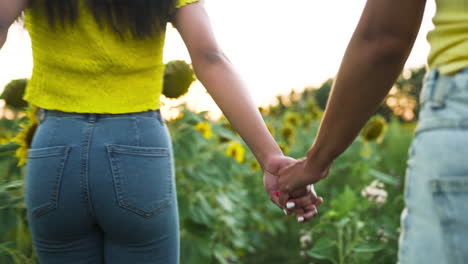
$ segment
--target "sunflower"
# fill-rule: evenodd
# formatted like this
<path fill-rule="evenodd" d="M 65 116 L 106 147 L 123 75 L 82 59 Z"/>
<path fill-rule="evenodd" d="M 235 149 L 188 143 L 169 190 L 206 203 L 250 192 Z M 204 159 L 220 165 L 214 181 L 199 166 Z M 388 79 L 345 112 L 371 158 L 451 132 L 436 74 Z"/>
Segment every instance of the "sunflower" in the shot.
<path fill-rule="evenodd" d="M 253 172 L 255 172 L 259 170 L 260 169 L 260 165 L 257 161 L 253 160 L 250 163 L 250 167 Z"/>
<path fill-rule="evenodd" d="M 0 138 L 0 145 L 6 144 L 11 141 L 7 138 Z"/>
<path fill-rule="evenodd" d="M 312 101 L 309 101 L 306 105 L 305 109 L 306 111 L 310 116 L 311 117 L 308 117 L 310 121 L 313 121 L 322 117 L 323 114 L 319 107 L 318 108 L 317 104 Z"/>
<path fill-rule="evenodd" d="M 31 106 L 33 107 L 29 107 L 26 113 L 29 120 L 25 123 L 19 124 L 22 129 L 15 137 L 11 139 L 11 142 L 15 142 L 19 144 L 19 148 L 15 151 L 15 156 L 18 160 L 17 166 L 19 167 L 23 165 L 27 162 L 28 150 L 30 149 L 34 134 L 38 126 L 38 121 L 36 115 L 39 108 L 35 106 Z"/>
<path fill-rule="evenodd" d="M 211 138 L 213 134 L 211 127 L 211 124 L 207 122 L 199 122 L 195 127 L 196 130 L 200 132 L 203 136 L 204 137 L 207 139 Z"/>
<path fill-rule="evenodd" d="M 184 112 L 183 111 L 179 111 L 179 112 L 176 118 L 174 119 L 182 119 L 184 116 Z"/>
<path fill-rule="evenodd" d="M 291 143 L 295 136 L 295 132 L 293 127 L 291 125 L 287 124 L 281 129 L 281 134 L 285 140 L 286 139 L 289 143 Z"/>
<path fill-rule="evenodd" d="M 168 62 L 165 66 L 163 92 L 164 95 L 169 98 L 178 98 L 182 96 L 187 93 L 192 83 L 196 80 L 195 75 L 190 64 L 189 64 L 184 61 L 177 60 Z"/>
<path fill-rule="evenodd" d="M 6 129 L 1 129 L 0 132 L 0 145 L 6 144 L 10 142 L 10 138 L 12 137 L 12 132 L 10 130 Z"/>
<path fill-rule="evenodd" d="M 371 120 L 367 123 L 362 132 L 362 136 L 365 141 L 377 141 L 379 144 L 383 138 L 383 136 L 387 126 L 387 124 L 384 118 L 380 116 L 376 116 Z"/>
<path fill-rule="evenodd" d="M 227 156 L 232 157 L 239 163 L 243 163 L 245 159 L 245 150 L 241 144 L 237 142 L 233 141 L 231 141 L 228 146 L 226 153 Z"/>
<path fill-rule="evenodd" d="M 298 125 L 300 121 L 300 118 L 298 114 L 294 112 L 288 112 L 287 114 L 286 112 L 285 119 L 284 117 L 286 123 L 294 127 Z"/>

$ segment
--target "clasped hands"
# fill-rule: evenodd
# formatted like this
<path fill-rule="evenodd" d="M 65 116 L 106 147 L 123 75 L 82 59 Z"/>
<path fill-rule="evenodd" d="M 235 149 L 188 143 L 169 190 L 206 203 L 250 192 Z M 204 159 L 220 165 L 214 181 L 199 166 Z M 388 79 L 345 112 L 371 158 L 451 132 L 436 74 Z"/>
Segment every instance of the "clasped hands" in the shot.
<path fill-rule="evenodd" d="M 296 160 L 288 157 L 280 156 L 270 160 L 264 170 L 264 186 L 271 200 L 279 207 L 283 209 L 286 215 L 290 215 L 296 212 L 296 218 L 298 222 L 306 222 L 315 217 L 318 213 L 317 208 L 324 200 L 316 194 L 313 184 L 326 177 L 330 168 L 331 164 L 323 166 L 307 158 Z"/>

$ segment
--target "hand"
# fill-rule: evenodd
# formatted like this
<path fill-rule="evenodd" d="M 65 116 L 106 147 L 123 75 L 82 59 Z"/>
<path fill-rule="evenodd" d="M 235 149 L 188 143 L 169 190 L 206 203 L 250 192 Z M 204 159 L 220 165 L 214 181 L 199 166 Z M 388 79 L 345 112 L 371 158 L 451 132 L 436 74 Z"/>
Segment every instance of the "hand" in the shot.
<path fill-rule="evenodd" d="M 278 182 L 279 194 L 279 205 L 284 208 L 291 198 L 297 198 L 293 193 L 319 181 L 327 176 L 330 168 L 331 167 L 331 163 L 321 167 L 318 163 L 314 163 L 307 159 L 303 158 L 295 163 L 283 168 L 279 172 L 279 178 Z M 308 205 L 305 201 L 296 199 L 291 201 L 295 202 L 296 208 L 301 208 Z M 313 187 L 310 188 L 313 190 Z"/>
<path fill-rule="evenodd" d="M 289 209 L 291 210 L 284 209 L 285 214 L 289 215 L 293 212 L 297 213 L 298 221 L 302 216 L 302 222 L 306 222 L 314 217 L 318 214 L 316 206 L 323 202 L 323 198 L 317 197 L 313 186 L 308 186 L 295 191 L 290 196 L 297 199 L 293 201 L 297 203 L 295 207 Z M 297 160 L 284 156 L 275 156 L 277 157 L 270 158 L 264 168 L 264 185 L 271 201 L 275 203 L 280 208 L 286 208 L 285 206 L 281 206 L 279 202 L 278 175 L 280 170 L 294 164 Z M 299 206 L 300 204 L 304 206 Z"/>
<path fill-rule="evenodd" d="M 280 208 L 285 208 L 280 205 L 278 195 L 279 191 L 278 186 L 278 179 L 279 179 L 278 175 L 280 170 L 296 162 L 296 160 L 292 158 L 284 156 L 277 156 L 270 158 L 263 168 L 264 173 L 263 180 L 264 185 L 265 189 L 269 196 L 270 200 L 274 203 Z"/>
<path fill-rule="evenodd" d="M 285 214 L 289 215 L 293 212 L 297 214 L 296 218 L 298 222 L 307 222 L 319 214 L 317 208 L 323 201 L 323 197 L 318 197 L 316 193 L 313 185 L 309 185 L 305 188 L 299 189 L 291 193 L 289 199 L 286 204 L 287 209 L 285 209 Z"/>

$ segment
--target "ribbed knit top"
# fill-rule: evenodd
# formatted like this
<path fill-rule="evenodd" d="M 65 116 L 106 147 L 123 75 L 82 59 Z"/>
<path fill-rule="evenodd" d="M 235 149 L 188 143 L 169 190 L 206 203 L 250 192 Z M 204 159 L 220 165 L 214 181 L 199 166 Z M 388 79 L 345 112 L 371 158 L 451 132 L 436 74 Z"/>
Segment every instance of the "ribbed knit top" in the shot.
<path fill-rule="evenodd" d="M 431 46 L 431 50 L 428 61 L 430 68 L 437 68 L 442 74 L 453 74 L 460 70 L 468 67 L 468 0 L 436 0 L 437 7 L 437 11 L 433 21 L 435 28 L 428 35 L 428 40 Z"/>
<path fill-rule="evenodd" d="M 26 11 L 25 18 L 26 27 L 31 37 L 34 63 L 32 76 L 28 84 L 24 97 L 29 103 L 44 108 L 68 112 L 89 113 L 109 113 L 113 114 L 157 110 L 160 106 L 160 96 L 162 92 L 164 71 L 163 56 L 163 51 L 165 40 L 165 32 L 161 32 L 157 37 L 142 40 L 133 38 L 122 38 L 108 27 L 100 27 L 87 7 L 81 4 L 76 24 L 64 28 L 58 27 L 52 30 L 46 17 L 43 12 Z M 178 0 L 177 8 L 199 0 Z"/>

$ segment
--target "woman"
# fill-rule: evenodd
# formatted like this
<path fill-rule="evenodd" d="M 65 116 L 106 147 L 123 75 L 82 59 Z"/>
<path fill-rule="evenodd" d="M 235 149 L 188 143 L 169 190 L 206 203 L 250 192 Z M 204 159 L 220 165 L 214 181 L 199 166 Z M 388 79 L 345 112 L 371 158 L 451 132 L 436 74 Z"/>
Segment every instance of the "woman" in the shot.
<path fill-rule="evenodd" d="M 136 1 L 64 0 L 0 0 L 0 47 L 5 43 L 8 28 L 25 9 L 25 21 L 32 40 L 34 63 L 33 73 L 24 98 L 32 104 L 42 108 L 39 114 L 40 125 L 34 137 L 28 156 L 26 183 L 26 204 L 33 241 L 41 263 L 158 263 L 165 264 L 178 263 L 179 245 L 178 220 L 172 152 L 169 135 L 159 111 L 163 72 L 162 54 L 166 24 L 170 19 L 180 33 L 190 53 L 195 71 L 199 79 L 246 142 L 263 168 L 265 187 L 271 199 L 277 203 L 277 171 L 293 161 L 284 156 L 268 131 L 244 84 L 216 42 L 203 4 L 196 0 L 161 1 L 147 0 Z M 314 203 L 320 201 L 304 187 L 297 193 L 310 202 L 296 210 L 305 222 L 317 214 Z"/>
<path fill-rule="evenodd" d="M 435 28 L 428 36 L 431 47 L 428 63 L 429 69 L 420 98 L 421 108 L 419 124 L 410 150 L 405 189 L 406 208 L 402 215 L 402 232 L 400 238 L 399 263 L 468 263 L 468 247 L 465 242 L 468 235 L 468 110 L 468 0 L 436 0 L 437 12 L 433 20 Z M 382 101 L 400 73 L 411 50 L 419 30 L 426 0 L 373 0 L 368 1 L 358 26 L 350 42 L 334 84 L 318 135 L 306 158 L 280 172 L 280 204 L 285 204 L 288 199 L 288 192 L 325 178 L 335 158 L 344 152 Z M 300 206 L 300 200 L 295 204 Z"/>

